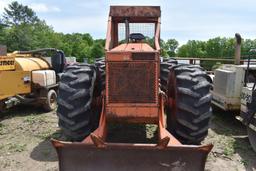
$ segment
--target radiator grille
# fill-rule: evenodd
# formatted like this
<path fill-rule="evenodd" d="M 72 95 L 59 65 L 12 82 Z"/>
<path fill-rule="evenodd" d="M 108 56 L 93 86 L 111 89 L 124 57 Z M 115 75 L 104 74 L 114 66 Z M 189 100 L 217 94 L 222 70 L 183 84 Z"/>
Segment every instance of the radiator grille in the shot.
<path fill-rule="evenodd" d="M 155 53 L 133 53 L 132 55 L 132 59 L 135 60 L 155 60 L 156 56 L 155 58 Z"/>
<path fill-rule="evenodd" d="M 132 62 L 126 62 L 124 63 L 118 62 L 114 63 L 108 63 L 109 78 L 108 76 L 109 103 L 156 103 L 156 95 L 155 97 L 156 87 L 155 83 L 156 75 L 156 64 L 153 62 L 142 62 L 138 63 Z"/>

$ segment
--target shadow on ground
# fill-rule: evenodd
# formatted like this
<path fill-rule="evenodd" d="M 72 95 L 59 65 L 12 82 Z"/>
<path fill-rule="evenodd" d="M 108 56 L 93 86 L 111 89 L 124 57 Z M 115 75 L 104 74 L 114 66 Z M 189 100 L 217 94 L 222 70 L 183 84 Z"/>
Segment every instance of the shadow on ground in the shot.
<path fill-rule="evenodd" d="M 213 116 L 211 128 L 212 129 L 218 134 L 229 136 L 246 136 L 247 134 L 246 129 L 243 124 L 239 121 L 235 119 L 236 114 L 239 114 L 239 111 L 231 112 L 227 112 L 220 109 L 214 109 L 213 112 Z"/>
<path fill-rule="evenodd" d="M 53 162 L 58 160 L 56 151 L 53 146 L 51 142 L 51 138 L 61 140 L 65 140 L 65 138 L 60 130 L 58 130 L 56 131 L 44 140 L 37 145 L 32 151 L 30 155 L 31 158 L 38 161 L 46 161 Z"/>
<path fill-rule="evenodd" d="M 237 137 L 236 139 L 235 137 L 234 148 L 235 152 L 239 154 L 241 156 L 242 160 L 241 162 L 243 163 L 246 169 L 246 171 L 255 171 L 256 169 L 256 152 L 253 151 L 252 147 L 251 147 L 249 142 L 248 137 Z"/>
<path fill-rule="evenodd" d="M 226 112 L 219 109 L 214 109 L 214 115 L 212 120 L 211 129 L 218 134 L 224 135 L 226 136 L 230 136 L 234 138 L 234 142 L 231 144 L 235 154 L 236 152 L 242 159 L 241 163 L 245 166 L 246 170 L 247 171 L 255 171 L 256 169 L 256 152 L 254 152 L 250 144 L 248 139 L 246 127 L 239 121 L 235 119 L 235 114 L 239 115 L 239 111 L 233 112 Z"/>
<path fill-rule="evenodd" d="M 31 158 L 38 161 L 44 161 L 53 162 L 58 160 L 57 157 L 57 156 L 56 152 L 51 143 L 49 139 L 47 139 L 43 141 L 38 144 L 33 150 L 30 155 Z"/>
<path fill-rule="evenodd" d="M 15 106 L 5 111 L 0 113 L 0 123 L 3 120 L 12 118 L 18 116 L 25 116 L 33 114 L 39 115 L 41 114 L 45 114 L 45 112 L 42 108 L 31 105 L 17 105 L 19 106 Z"/>
<path fill-rule="evenodd" d="M 122 143 L 157 143 L 157 127 L 156 125 L 146 124 L 148 125 L 136 124 L 116 124 L 112 125 L 109 125 L 108 128 L 107 142 Z"/>

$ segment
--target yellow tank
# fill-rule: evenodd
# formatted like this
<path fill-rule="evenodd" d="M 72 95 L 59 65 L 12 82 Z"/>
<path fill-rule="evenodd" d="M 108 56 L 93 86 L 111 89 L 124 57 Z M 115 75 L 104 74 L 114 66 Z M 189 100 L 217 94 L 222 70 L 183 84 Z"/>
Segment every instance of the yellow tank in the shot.
<path fill-rule="evenodd" d="M 16 57 L 15 60 L 15 70 L 18 71 L 31 71 L 36 70 L 49 69 L 50 67 L 49 63 L 45 60 L 41 58 L 29 57 L 31 58 L 25 57 Z"/>
<path fill-rule="evenodd" d="M 48 69 L 51 67 L 49 63 L 45 60 L 41 58 L 35 57 L 30 57 L 23 55 L 24 56 L 19 56 L 15 54 L 10 54 L 12 55 L 7 55 L 9 56 L 4 58 L 7 59 L 14 59 L 14 67 L 9 67 L 9 69 L 5 70 L 0 70 L 0 84 L 1 82 L 0 91 L 0 100 L 4 99 L 8 97 L 14 96 L 18 94 L 26 94 L 31 93 L 31 81 L 32 75 L 31 77 L 31 72 L 35 70 L 43 70 Z M 14 70 L 12 69 L 15 68 Z"/>

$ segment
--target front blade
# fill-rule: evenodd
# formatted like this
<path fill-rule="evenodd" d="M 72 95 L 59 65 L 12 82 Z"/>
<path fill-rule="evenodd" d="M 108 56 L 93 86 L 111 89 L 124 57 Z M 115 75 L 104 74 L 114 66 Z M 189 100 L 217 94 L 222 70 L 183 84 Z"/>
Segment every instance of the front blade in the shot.
<path fill-rule="evenodd" d="M 59 159 L 59 167 L 61 171 L 85 171 L 89 170 L 98 171 L 106 170 L 112 171 L 116 170 L 121 171 L 139 171 L 144 170 L 151 171 L 162 170 L 183 171 L 187 170 L 192 171 L 197 171 L 204 170 L 206 160 L 207 156 L 211 149 L 213 145 L 197 146 L 173 146 L 162 149 L 157 148 L 154 144 L 124 144 L 110 143 L 104 148 L 97 148 L 93 145 L 89 145 L 81 143 L 65 143 L 53 140 L 53 144 L 57 151 Z"/>

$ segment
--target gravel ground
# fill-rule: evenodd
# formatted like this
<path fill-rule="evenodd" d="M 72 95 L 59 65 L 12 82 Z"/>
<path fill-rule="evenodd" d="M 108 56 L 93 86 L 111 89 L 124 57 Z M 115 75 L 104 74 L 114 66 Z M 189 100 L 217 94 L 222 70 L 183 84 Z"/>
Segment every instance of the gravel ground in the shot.
<path fill-rule="evenodd" d="M 57 121 L 56 112 L 45 113 L 40 109 L 28 106 L 20 106 L 14 108 L 3 114 L 0 114 L 0 171 L 19 171 L 38 170 L 47 171 L 58 170 L 58 165 L 56 153 L 49 141 L 51 137 L 59 139 L 65 139 L 58 128 Z M 213 143 L 214 147 L 208 158 L 206 165 L 206 170 L 211 171 L 234 171 L 239 170 L 256 171 L 256 154 L 252 149 L 249 143 L 246 131 L 242 124 L 235 120 L 233 114 L 215 110 L 208 136 L 204 141 L 204 143 Z M 132 142 L 136 140 L 137 142 L 156 141 L 155 136 L 156 127 L 151 125 L 147 125 L 145 126 L 134 126 L 127 128 L 127 126 L 111 126 L 109 136 L 111 141 L 118 142 Z M 134 129 L 138 133 L 134 134 Z"/>

